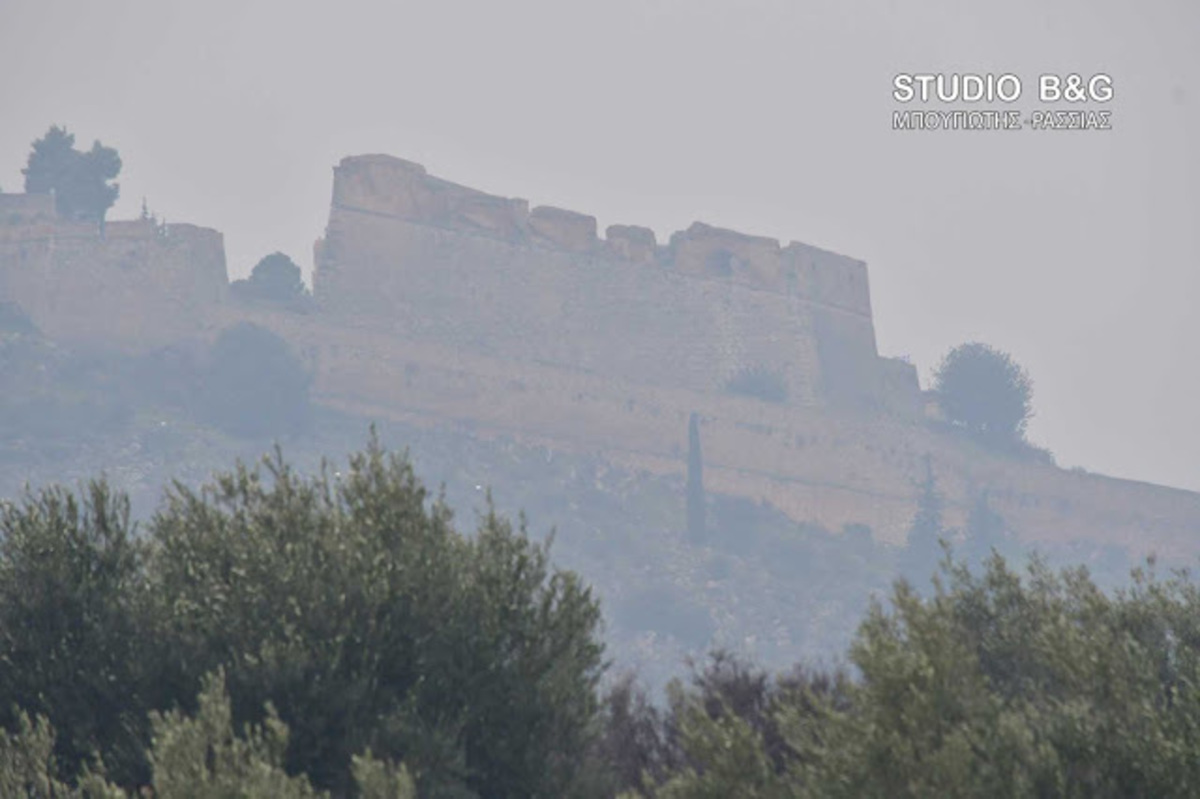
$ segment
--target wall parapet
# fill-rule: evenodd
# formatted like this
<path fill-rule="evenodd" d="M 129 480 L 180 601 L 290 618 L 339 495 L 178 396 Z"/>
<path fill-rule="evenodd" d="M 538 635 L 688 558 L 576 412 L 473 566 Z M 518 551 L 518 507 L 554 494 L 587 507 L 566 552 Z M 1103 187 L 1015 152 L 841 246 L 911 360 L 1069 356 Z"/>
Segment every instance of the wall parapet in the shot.
<path fill-rule="evenodd" d="M 392 156 L 381 154 L 345 157 L 334 169 L 333 210 L 391 217 L 472 235 L 484 235 L 515 244 L 539 246 L 560 251 L 656 266 L 698 278 L 729 280 L 776 293 L 795 294 L 853 313 L 871 315 L 865 264 L 859 260 L 797 242 L 784 246 L 776 239 L 742 233 L 699 222 L 670 236 L 667 244 L 660 246 L 650 228 L 627 225 L 611 225 L 600 238 L 594 216 L 544 205 L 531 209 L 527 200 L 490 194 L 431 176 L 423 165 Z"/>

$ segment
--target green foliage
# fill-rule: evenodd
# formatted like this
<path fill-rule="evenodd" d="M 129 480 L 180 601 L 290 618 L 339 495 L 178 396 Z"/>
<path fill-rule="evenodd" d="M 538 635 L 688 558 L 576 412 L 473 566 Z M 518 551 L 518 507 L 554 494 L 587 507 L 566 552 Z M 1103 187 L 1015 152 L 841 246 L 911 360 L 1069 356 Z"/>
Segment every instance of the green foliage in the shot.
<path fill-rule="evenodd" d="M 1003 517 L 991 507 L 988 490 L 984 490 L 977 493 L 969 511 L 965 529 L 966 537 L 963 550 L 963 556 L 967 564 L 974 569 L 983 568 L 991 554 L 996 552 L 1012 563 L 1019 561 L 1022 553 L 1018 542 Z"/>
<path fill-rule="evenodd" d="M 550 568 L 547 546 L 529 541 L 523 521 L 516 527 L 489 508 L 470 537 L 455 530 L 444 502 L 430 497 L 403 457 L 389 455 L 374 443 L 341 473 L 328 467 L 318 476 L 303 479 L 276 457 L 255 469 L 239 466 L 198 491 L 175 486 L 141 538 L 132 537 L 126 502 L 97 482 L 85 501 L 56 488 L 5 508 L 0 570 L 0 696 L 8 730 L 18 728 L 19 708 L 44 715 L 63 732 L 55 750 L 55 767 L 70 776 L 97 751 L 120 785 L 169 784 L 184 790 L 203 765 L 216 793 L 248 780 L 270 795 L 277 776 L 307 774 L 313 784 L 342 796 L 353 789 L 355 773 L 381 791 L 404 785 L 406 772 L 428 797 L 586 795 L 582 763 L 597 728 L 596 684 L 602 670 L 598 604 L 574 574 Z M 240 742 L 224 731 L 226 720 L 263 725 Z M 206 676 L 222 669 L 230 698 L 226 705 Z M 353 759 L 367 750 L 379 753 L 379 761 Z"/>
<path fill-rule="evenodd" d="M 728 379 L 725 388 L 727 393 L 755 398 L 766 402 L 783 403 L 787 401 L 788 394 L 786 385 L 781 374 L 762 365 L 744 367 Z"/>
<path fill-rule="evenodd" d="M 1198 599 L 1195 586 L 1178 579 L 1160 583 L 1138 574 L 1132 590 L 1107 598 L 1083 572 L 1052 573 L 1036 561 L 1023 581 L 997 556 L 978 577 L 959 564 L 948 570 L 946 584 L 926 603 L 899 586 L 890 613 L 877 605 L 863 625 L 852 654 L 864 677 L 835 767 L 853 774 L 857 795 L 925 796 L 929 795 L 1190 796 L 1200 776 L 1195 731 L 1200 720 Z"/>
<path fill-rule="evenodd" d="M 355 755 L 352 759 L 352 771 L 359 793 L 360 799 L 417 799 L 415 783 L 405 767 L 375 759 L 369 749 L 364 755 Z"/>
<path fill-rule="evenodd" d="M 253 301 L 260 301 L 295 308 L 306 307 L 307 302 L 311 297 L 302 279 L 300 267 L 295 264 L 290 257 L 281 252 L 276 252 L 262 258 L 253 269 L 249 278 L 231 283 L 231 292 L 237 297 Z"/>
<path fill-rule="evenodd" d="M 155 796 L 165 799 L 219 799 L 236 796 L 252 799 L 303 799 L 320 796 L 303 776 L 291 778 L 284 769 L 283 762 L 288 740 L 288 730 L 269 704 L 263 726 L 246 726 L 243 737 L 235 737 L 230 701 L 225 689 L 224 673 L 219 671 L 205 677 L 198 701 L 198 713 L 190 718 L 178 711 L 152 714 L 153 746 L 150 756 Z"/>
<path fill-rule="evenodd" d="M 15 707 L 47 717 L 61 732 L 54 752 L 60 767 L 68 774 L 96 751 L 120 774 L 136 774 L 143 762 L 141 741 L 145 732 L 147 699 L 143 693 L 142 631 L 138 629 L 144 549 L 134 536 L 126 497 L 116 494 L 102 481 L 89 484 L 81 497 L 58 487 L 27 494 L 19 503 L 0 505 L 0 723 L 11 730 L 16 722 Z"/>
<path fill-rule="evenodd" d="M 251 323 L 241 322 L 221 332 L 213 346 L 205 374 L 204 388 L 199 399 L 199 414 L 202 419 L 233 435 L 248 438 L 262 438 L 298 432 L 307 425 L 310 413 L 309 390 L 311 379 L 302 362 L 293 354 L 285 341 L 270 331 Z"/>
<path fill-rule="evenodd" d="M 25 169 L 25 191 L 29 193 L 47 193 L 54 191 L 57 210 L 64 217 L 77 220 L 103 222 L 108 209 L 114 204 L 119 194 L 119 186 L 112 182 L 119 174 L 122 164 L 117 151 L 96 141 L 90 151 L 82 152 L 74 148 L 75 137 L 64 128 L 52 126 L 44 136 L 34 142 Z"/>
<path fill-rule="evenodd" d="M 17 731 L 11 734 L 0 729 L 0 795 L 13 797 L 28 795 L 50 796 L 55 793 L 65 793 L 70 789 L 55 778 L 56 767 L 53 756 L 54 733 L 45 717 L 40 716 L 34 721 L 24 711 L 17 715 Z"/>
<path fill-rule="evenodd" d="M 917 509 L 909 529 L 905 550 L 900 560 L 900 574 L 915 585 L 923 584 L 934 570 L 943 553 L 943 541 L 949 533 L 944 529 L 942 514 L 943 500 L 938 490 L 931 463 L 927 456 L 925 464 L 926 475 L 920 486 Z"/>
<path fill-rule="evenodd" d="M 55 742 L 55 731 L 44 716 L 38 716 L 35 721 L 22 711 L 17 717 L 16 732 L 9 733 L 0 728 L 0 797 L 29 797 L 37 799 L 126 799 L 126 794 L 105 780 L 102 763 L 97 769 L 84 767 L 74 788 L 60 779 L 53 753 Z"/>
<path fill-rule="evenodd" d="M 630 791 L 627 796 L 648 796 L 660 799 L 683 797 L 788 797 L 808 795 L 801 790 L 808 781 L 800 775 L 821 759 L 821 739 L 835 714 L 846 712 L 850 687 L 844 673 L 828 673 L 798 668 L 775 679 L 726 653 L 716 651 L 702 670 L 694 671 L 689 687 L 676 680 L 668 688 L 669 710 L 665 717 L 648 716 L 647 721 L 658 722 L 661 732 L 653 739 L 660 751 L 655 761 L 659 768 L 644 771 L 640 781 L 626 781 L 620 786 Z"/>
<path fill-rule="evenodd" d="M 667 727 L 663 713 L 650 702 L 644 689 L 638 685 L 634 674 L 630 672 L 617 679 L 605 695 L 603 705 L 603 733 L 597 741 L 594 754 L 606 767 L 607 795 L 630 789 L 645 790 L 662 781 L 677 767 L 676 750 L 673 739 L 673 730 Z"/>
<path fill-rule="evenodd" d="M 486 785 L 496 797 L 554 793 L 570 784 L 577 750 L 584 746 L 595 709 L 594 686 L 600 669 L 597 605 L 572 573 L 550 572 L 546 549 L 491 511 L 469 540 L 456 532 L 444 503 L 430 500 L 408 463 L 373 447 L 352 459 L 347 473 L 302 480 L 278 459 L 266 463 L 267 474 L 240 467 L 197 494 L 178 486 L 153 522 L 155 595 L 162 598 L 161 624 L 171 631 L 178 682 L 185 685 L 220 664 L 226 664 L 235 707 L 258 708 L 270 700 L 293 729 L 288 770 L 307 773 L 320 785 L 336 788 L 349 784 L 350 756 L 367 748 L 409 763 L 424 796 L 466 796 Z"/>
<path fill-rule="evenodd" d="M 778 693 L 769 711 L 787 746 L 773 750 L 769 726 L 754 720 L 762 715 L 728 701 L 715 707 L 697 690 L 674 695 L 684 761 L 640 796 L 924 797 L 928 796 L 1179 797 L 1195 795 L 1200 775 L 1200 595 L 1195 584 L 1181 576 L 1164 581 L 1138 570 L 1131 588 L 1109 596 L 1100 591 L 1082 570 L 1055 573 L 1035 560 L 1022 578 L 996 555 L 978 575 L 960 563 L 947 563 L 931 597 L 923 600 L 902 581 L 897 584 L 890 607 L 875 602 L 849 652 L 860 677 L 830 690 L 816 690 L 814 681 Z"/>
<path fill-rule="evenodd" d="M 980 438 L 993 444 L 1022 442 L 1027 423 L 1032 415 L 1032 383 L 1027 373 L 1008 354 L 982 343 L 967 343 L 954 348 L 945 356 L 935 375 L 935 388 L 942 408 L 951 422 L 961 425 Z"/>
<path fill-rule="evenodd" d="M 73 785 L 60 779 L 53 755 L 55 731 L 43 715 L 32 721 L 24 711 L 18 715 L 16 733 L 0 732 L 0 797 L 62 797 L 66 799 L 130 799 L 134 796 L 154 796 L 163 799 L 224 799 L 229 796 L 250 799 L 318 799 L 329 795 L 314 789 L 305 776 L 289 776 L 282 765 L 290 731 L 268 704 L 263 725 L 247 725 L 241 738 L 235 735 L 231 707 L 222 671 L 205 677 L 194 717 L 175 710 L 163 714 L 151 712 L 152 747 L 147 754 L 153 773 L 152 781 L 136 792 L 126 792 L 106 780 L 102 762 L 98 768 L 84 767 Z M 368 752 L 353 757 L 355 788 L 360 799 L 415 799 L 415 786 L 405 767 L 377 760 Z"/>
<path fill-rule="evenodd" d="M 3 509 L 0 550 L 0 795 L 112 796 L 152 784 L 159 795 L 288 795 L 477 797 L 630 795 L 668 797 L 1191 796 L 1200 779 L 1200 593 L 1190 580 L 1137 572 L 1128 590 L 1105 595 L 1085 571 L 1054 572 L 1037 560 L 1019 574 L 995 556 L 979 571 L 948 559 L 925 597 L 899 581 L 889 604 L 873 603 L 849 652 L 856 676 L 804 670 L 774 678 L 721 654 L 673 688 L 666 709 L 654 707 L 626 680 L 599 702 L 595 684 L 602 670 L 597 603 L 574 575 L 551 569 L 546 550 L 488 505 L 470 536 L 458 532 L 442 498 L 428 495 L 407 462 L 373 443 L 345 467 L 302 478 L 276 456 L 256 468 L 239 466 L 198 490 L 174 487 L 142 536 L 135 536 L 123 501 L 99 482 L 78 497 L 59 488 L 31 494 Z M 827 534 L 792 530 L 802 545 L 790 560 L 821 563 Z M 741 541 L 779 560 L 782 541 L 755 531 L 755 516 L 739 513 L 749 523 Z M 1004 530 L 982 496 L 968 528 Z M 936 488 L 930 476 L 920 521 L 940 528 Z M 727 521 L 717 502 L 715 531 Z"/>
<path fill-rule="evenodd" d="M 700 702 L 688 697 L 676 688 L 672 693 L 675 714 L 681 721 L 681 743 L 688 760 L 702 765 L 698 767 L 687 765 L 651 794 L 659 799 L 723 799 L 734 796 L 771 798 L 791 796 L 784 776 L 777 772 L 767 755 L 762 737 L 746 720 L 725 709 L 714 716 L 709 714 Z"/>

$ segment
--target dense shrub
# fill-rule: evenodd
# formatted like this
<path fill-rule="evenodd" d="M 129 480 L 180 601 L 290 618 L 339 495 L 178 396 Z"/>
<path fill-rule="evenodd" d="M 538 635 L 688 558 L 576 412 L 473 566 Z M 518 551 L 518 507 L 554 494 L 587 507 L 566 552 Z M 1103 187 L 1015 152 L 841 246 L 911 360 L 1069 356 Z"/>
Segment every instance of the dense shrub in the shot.
<path fill-rule="evenodd" d="M 57 487 L 26 495 L 20 504 L 0 505 L 0 723 L 13 730 L 18 709 L 47 716 L 60 731 L 55 751 L 60 768 L 71 774 L 83 760 L 98 752 L 108 764 L 124 774 L 143 776 L 140 768 L 148 706 L 143 688 L 146 684 L 142 651 L 144 628 L 140 630 L 144 549 L 133 534 L 128 501 L 101 482 L 91 484 L 80 496 Z"/>
<path fill-rule="evenodd" d="M 231 294 L 236 298 L 253 302 L 262 302 L 297 310 L 302 310 L 310 307 L 311 297 L 302 279 L 300 267 L 295 264 L 290 257 L 280 251 L 263 257 L 255 266 L 248 278 L 235 281 L 230 285 Z"/>
<path fill-rule="evenodd" d="M 195 717 L 175 711 L 151 714 L 152 744 L 146 759 L 153 764 L 151 781 L 138 795 L 165 799 L 225 799 L 232 796 L 247 799 L 302 799 L 329 796 L 326 792 L 315 790 L 305 775 L 291 776 L 282 768 L 289 730 L 269 705 L 264 725 L 247 725 L 242 736 L 236 733 L 222 671 L 205 678 Z M 61 797 L 65 799 L 130 799 L 130 794 L 107 780 L 103 763 L 83 769 L 75 787 L 62 780 L 52 756 L 56 732 L 43 715 L 34 720 L 22 712 L 14 734 L 0 730 L 0 796 Z M 377 760 L 369 752 L 353 757 L 354 780 L 360 799 L 414 799 L 416 786 L 405 767 Z"/>
<path fill-rule="evenodd" d="M 132 528 L 126 501 L 99 481 L 78 495 L 57 487 L 29 493 L 0 515 L 0 795 L 116 796 L 118 791 L 153 784 L 159 796 L 402 796 L 415 790 L 423 797 L 632 796 L 659 797 L 1192 796 L 1200 778 L 1200 590 L 1184 574 L 1165 580 L 1137 570 L 1130 587 L 1106 595 L 1083 569 L 1057 572 L 1035 559 L 1019 574 L 996 554 L 977 570 L 948 558 L 923 596 L 902 579 L 887 604 L 873 600 L 849 651 L 851 672 L 801 669 L 776 677 L 721 653 L 669 688 L 666 706 L 656 706 L 627 678 L 599 697 L 598 604 L 573 574 L 550 569 L 546 548 L 488 509 L 471 536 L 458 533 L 442 499 L 428 496 L 407 462 L 373 444 L 344 467 L 301 478 L 276 455 L 257 468 L 239 466 L 197 491 L 177 485 L 141 535 Z M 981 499 L 972 524 L 986 540 L 1003 540 L 1005 531 Z M 931 475 L 918 527 L 940 529 L 939 502 Z M 812 581 L 820 580 L 827 533 L 808 532 Z M 645 613 L 673 613 L 671 593 L 641 595 Z M 757 542 L 772 559 L 783 559 L 769 535 Z M 820 590 L 821 602 L 839 588 L 828 582 Z"/>
<path fill-rule="evenodd" d="M 301 478 L 276 457 L 259 468 L 238 467 L 197 491 L 176 485 L 141 537 L 133 535 L 126 501 L 96 482 L 82 499 L 63 489 L 48 489 L 5 507 L 0 534 L 0 695 L 6 729 L 17 730 L 21 711 L 45 717 L 59 732 L 55 764 L 66 780 L 97 752 L 115 783 L 128 787 L 159 779 L 160 761 L 146 754 L 175 708 L 201 715 L 216 711 L 195 699 L 207 675 L 223 670 L 234 723 L 266 723 L 263 743 L 286 772 L 341 795 L 350 791 L 356 775 L 385 786 L 401 779 L 395 769 L 352 759 L 371 751 L 384 761 L 408 763 L 423 797 L 585 795 L 582 773 L 598 715 L 596 684 L 602 670 L 598 604 L 574 574 L 550 568 L 547 550 L 493 511 L 483 515 L 473 536 L 459 534 L 444 503 L 428 495 L 407 462 L 372 445 L 344 469 Z M 285 751 L 274 736 L 268 703 L 290 730 Z"/>
<path fill-rule="evenodd" d="M 681 767 L 635 795 L 662 797 L 755 796 L 775 797 L 954 796 L 1182 797 L 1195 795 L 1200 766 L 1196 756 L 1200 715 L 1200 591 L 1183 576 L 1161 581 L 1139 570 L 1130 589 L 1105 596 L 1081 569 L 1055 573 L 1035 560 L 1022 578 L 997 555 L 977 574 L 962 564 L 946 563 L 929 599 L 921 599 L 904 581 L 897 584 L 890 607 L 875 602 L 849 653 L 859 676 L 853 681 L 823 676 L 777 692 L 764 717 L 762 680 L 735 680 L 746 689 L 717 703 L 703 685 L 675 692 L 673 717 L 684 754 Z"/>
<path fill-rule="evenodd" d="M 309 390 L 311 379 L 306 369 L 284 340 L 270 331 L 251 323 L 242 322 L 223 331 L 212 347 L 197 408 L 201 419 L 233 435 L 249 438 L 266 438 L 295 433 L 305 428 L 310 420 Z"/>

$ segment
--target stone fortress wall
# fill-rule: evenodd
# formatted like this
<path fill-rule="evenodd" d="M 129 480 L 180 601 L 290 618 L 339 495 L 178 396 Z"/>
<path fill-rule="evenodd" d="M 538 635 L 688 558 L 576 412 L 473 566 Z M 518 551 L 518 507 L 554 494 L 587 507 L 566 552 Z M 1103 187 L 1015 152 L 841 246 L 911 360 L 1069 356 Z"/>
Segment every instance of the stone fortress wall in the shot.
<path fill-rule="evenodd" d="M 283 335 L 313 369 L 316 401 L 343 410 L 598 456 L 625 468 L 679 476 L 685 471 L 688 415 L 700 415 L 708 489 L 771 502 L 794 518 L 835 529 L 864 522 L 883 540 L 902 543 L 928 456 L 948 501 L 947 524 L 962 525 L 971 496 L 981 489 L 1024 539 L 1034 542 L 1084 540 L 1179 556 L 1200 554 L 1200 494 L 1003 459 L 922 423 L 915 370 L 876 353 L 864 264 L 797 243 L 788 245 L 696 224 L 661 246 L 647 229 L 614 225 L 601 240 L 592 217 L 488 195 L 429 177 L 419 165 L 379 155 L 347 159 L 336 170 L 330 225 L 316 248 L 316 312 L 303 314 L 230 303 L 220 233 L 184 225 L 158 226 L 148 221 L 108 223 L 104 232 L 58 221 L 48 198 L 0 194 L 0 300 L 17 301 L 44 332 L 67 341 L 143 353 L 188 338 L 209 338 L 238 321 L 251 320 Z M 727 395 L 723 384 L 735 370 L 750 365 L 780 369 L 790 393 L 783 405 Z"/>
<path fill-rule="evenodd" d="M 58 218 L 51 195 L 0 194 L 0 299 L 16 302 L 50 338 L 77 344 L 113 347 L 132 352 L 151 351 L 169 342 L 194 335 L 213 308 L 225 301 L 228 283 L 222 234 L 189 224 L 160 225 L 152 220 L 107 222 L 102 231 L 96 224 L 67 222 Z"/>
<path fill-rule="evenodd" d="M 963 439 L 895 416 L 817 406 L 786 406 L 712 392 L 643 385 L 552 365 L 510 361 L 423 341 L 404 340 L 364 319 L 356 323 L 261 309 L 251 312 L 252 320 L 290 340 L 315 372 L 317 398 L 326 405 L 367 416 L 465 432 L 484 439 L 504 437 L 553 450 L 595 455 L 619 466 L 661 475 L 682 475 L 686 470 L 687 424 L 691 411 L 699 414 L 707 490 L 769 502 L 798 521 L 814 521 L 836 532 L 847 524 L 868 524 L 878 539 L 902 545 L 915 508 L 916 492 L 928 456 L 947 504 L 945 524 L 961 528 L 975 493 L 987 488 L 991 504 L 1027 542 L 1064 543 L 1079 540 L 1180 557 L 1200 555 L 1200 494 L 996 457 Z M 246 318 L 246 312 L 230 309 L 216 329 Z"/>
<path fill-rule="evenodd" d="M 332 210 L 326 237 L 316 246 L 314 291 L 323 309 L 344 318 L 373 317 L 407 340 L 428 340 L 508 360 L 552 364 L 636 383 L 717 392 L 738 370 L 759 367 L 780 372 L 792 404 L 813 405 L 830 396 L 914 409 L 919 395 L 915 369 L 877 356 L 865 263 L 799 243 L 786 245 L 697 223 L 660 246 L 649 228 L 613 225 L 601 240 L 595 218 L 549 206 L 529 209 L 526 201 L 489 195 L 432 177 L 419 165 L 388 156 L 347 157 L 335 170 Z"/>

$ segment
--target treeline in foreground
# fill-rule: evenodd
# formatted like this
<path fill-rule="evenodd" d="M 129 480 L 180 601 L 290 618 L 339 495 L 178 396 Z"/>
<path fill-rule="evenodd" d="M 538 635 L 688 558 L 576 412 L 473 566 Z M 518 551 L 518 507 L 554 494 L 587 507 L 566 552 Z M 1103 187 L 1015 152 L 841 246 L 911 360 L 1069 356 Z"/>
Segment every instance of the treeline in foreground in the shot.
<path fill-rule="evenodd" d="M 78 493 L 56 487 L 29 493 L 0 513 L 0 796 L 306 797 L 868 797 L 989 796 L 1168 797 L 1200 794 L 1200 598 L 1189 579 L 1135 572 L 1128 590 L 1107 596 L 1082 571 L 1055 573 L 1036 562 L 1020 575 L 995 556 L 980 574 L 948 561 L 925 597 L 899 582 L 889 604 L 875 604 L 858 630 L 845 673 L 801 668 L 775 678 L 719 653 L 671 687 L 665 708 L 651 704 L 628 677 L 605 688 L 599 604 L 575 574 L 552 568 L 545 545 L 529 542 L 524 529 L 487 510 L 470 536 L 457 530 L 443 501 L 426 493 L 407 460 L 372 443 L 341 471 L 299 476 L 277 455 L 256 468 L 239 466 L 196 491 L 176 484 L 144 529 L 133 529 L 126 500 L 99 480 Z"/>

